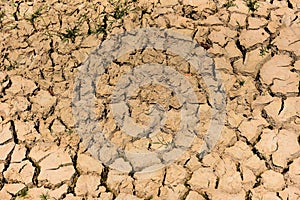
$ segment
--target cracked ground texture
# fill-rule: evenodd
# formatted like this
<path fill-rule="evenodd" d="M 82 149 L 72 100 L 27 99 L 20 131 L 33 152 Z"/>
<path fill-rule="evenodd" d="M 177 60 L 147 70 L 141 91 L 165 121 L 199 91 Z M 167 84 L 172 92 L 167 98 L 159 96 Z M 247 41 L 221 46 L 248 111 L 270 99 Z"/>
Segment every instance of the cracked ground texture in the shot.
<path fill-rule="evenodd" d="M 19 1 L 11 1 L 1 0 L 0 5 L 0 188 L 0 200 L 17 199 L 55 199 L 80 200 L 84 199 L 119 200 L 151 199 L 226 200 L 239 199 L 272 200 L 300 200 L 300 0 L 279 1 L 275 0 L 266 1 L 218 0 L 211 1 L 197 0 L 181 0 L 83 1 L 79 0 Z M 199 159 L 196 154 L 203 142 L 203 136 L 209 125 L 209 116 L 200 114 L 199 133 L 193 143 L 192 147 L 175 162 L 162 169 L 147 173 L 123 173 L 105 166 L 89 154 L 76 131 L 74 118 L 72 114 L 72 100 L 74 81 L 80 66 L 100 43 L 112 35 L 135 29 L 147 27 L 167 28 L 180 33 L 195 41 L 206 50 L 215 63 L 215 69 L 222 78 L 227 98 L 227 108 L 226 122 L 219 140 L 210 153 Z M 205 84 L 201 78 L 185 60 L 179 56 L 153 49 L 147 49 L 129 53 L 113 62 L 101 76 L 97 85 L 96 96 L 97 113 L 101 127 L 107 132 L 107 136 L 114 143 L 120 145 L 129 150 L 143 151 L 148 148 L 156 149 L 164 148 L 178 128 L 180 107 L 175 95 L 167 88 L 157 85 L 145 85 L 139 89 L 130 101 L 132 117 L 136 123 L 143 124 L 149 123 L 148 111 L 150 103 L 157 102 L 167 111 L 167 120 L 158 137 L 142 139 L 132 142 L 129 137 L 117 128 L 109 106 L 112 90 L 122 75 L 139 64 L 160 63 L 174 68 L 190 81 L 199 101 L 201 112 L 209 113 L 211 109 Z"/>

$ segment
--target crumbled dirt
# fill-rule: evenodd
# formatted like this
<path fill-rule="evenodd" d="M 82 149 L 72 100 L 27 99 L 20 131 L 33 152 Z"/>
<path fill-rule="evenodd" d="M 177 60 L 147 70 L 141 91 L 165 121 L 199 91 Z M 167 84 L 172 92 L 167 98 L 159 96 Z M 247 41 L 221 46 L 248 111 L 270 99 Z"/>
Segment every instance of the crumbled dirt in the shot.
<path fill-rule="evenodd" d="M 85 200 L 89 199 L 110 200 L 161 199 L 216 200 L 221 199 L 300 200 L 300 0 L 281 1 L 277 0 L 262 1 L 230 0 L 203 1 L 197 0 L 154 0 L 104 1 L 100 0 L 84 1 L 80 0 L 18 1 L 2 0 L 0 4 L 0 187 L 0 199 L 22 199 Z M 147 173 L 124 173 L 104 165 L 90 154 L 75 128 L 76 124 L 72 111 L 72 102 L 75 78 L 81 65 L 95 48 L 112 35 L 147 27 L 167 28 L 195 41 L 206 50 L 214 62 L 216 72 L 221 76 L 226 94 L 226 121 L 219 139 L 209 154 L 202 156 L 197 155 L 209 126 L 211 106 L 209 99 L 210 95 L 203 80 L 184 58 L 166 51 L 147 49 L 128 53 L 114 61 L 101 76 L 96 87 L 96 112 L 101 127 L 111 142 L 128 150 L 143 152 L 167 148 L 174 135 L 180 128 L 180 103 L 173 92 L 166 87 L 148 84 L 136 90 L 130 100 L 131 116 L 135 123 L 142 125 L 150 125 L 149 107 L 158 102 L 166 113 L 167 120 L 156 136 L 133 141 L 131 137 L 118 128 L 109 105 L 114 88 L 124 74 L 141 64 L 158 63 L 171 67 L 187 78 L 195 92 L 200 109 L 199 122 L 197 128 L 199 132 L 190 149 L 174 162 L 160 169 Z M 123 160 L 115 160 L 114 166 L 131 167 Z"/>

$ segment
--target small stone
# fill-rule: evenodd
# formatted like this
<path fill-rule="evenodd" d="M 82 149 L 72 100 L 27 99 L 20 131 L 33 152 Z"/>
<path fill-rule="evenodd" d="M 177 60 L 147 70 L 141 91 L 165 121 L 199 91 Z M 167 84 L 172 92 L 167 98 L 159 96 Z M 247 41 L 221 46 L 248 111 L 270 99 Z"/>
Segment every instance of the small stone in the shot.
<path fill-rule="evenodd" d="M 25 142 L 31 142 L 35 141 L 41 137 L 41 135 L 36 131 L 34 122 L 32 121 L 27 122 L 23 122 L 18 120 L 14 122 L 15 126 L 15 129 L 17 134 L 18 140 Z"/>
<path fill-rule="evenodd" d="M 100 186 L 100 176 L 88 175 L 81 175 L 78 179 L 76 183 L 75 191 L 76 195 L 80 196 L 81 195 L 86 195 L 97 196 L 99 192 L 98 189 L 99 184 Z M 104 192 L 103 190 L 102 192 Z"/>
<path fill-rule="evenodd" d="M 244 189 L 248 191 L 248 190 L 252 189 L 256 182 L 256 177 L 254 173 L 249 169 L 245 167 L 242 167 L 242 174 L 243 178 L 242 183 Z"/>
<path fill-rule="evenodd" d="M 299 71 L 300 71 L 300 60 L 296 61 L 294 64 L 294 68 Z"/>
<path fill-rule="evenodd" d="M 289 97 L 285 100 L 284 101 L 284 105 L 283 109 L 278 116 L 281 121 L 287 121 L 293 117 L 298 116 L 300 116 L 300 98 L 298 97 Z"/>
<path fill-rule="evenodd" d="M 256 50 L 251 51 L 246 54 L 245 61 L 242 60 L 244 59 L 239 59 L 236 61 L 235 61 L 233 65 L 236 70 L 244 75 L 251 75 L 252 77 L 256 77 L 259 70 L 261 66 L 265 60 L 265 57 L 259 56 L 260 54 L 260 50 L 258 49 L 254 49 Z"/>
<path fill-rule="evenodd" d="M 264 109 L 270 118 L 271 116 L 272 118 L 273 119 L 278 121 L 278 114 L 281 108 L 282 100 L 279 98 L 274 98 L 269 104 L 264 107 Z"/>
<path fill-rule="evenodd" d="M 201 167 L 201 164 L 198 159 L 195 155 L 191 155 L 191 157 L 187 164 L 186 165 L 187 168 L 191 171 L 195 171 Z"/>
<path fill-rule="evenodd" d="M 261 120 L 256 119 L 258 120 L 252 119 L 254 120 L 246 121 L 246 120 L 242 122 L 240 126 L 238 128 L 241 133 L 241 135 L 245 136 L 249 142 L 252 142 L 257 139 L 258 136 L 260 132 L 260 127 L 267 124 L 268 123 L 264 120 L 265 119 Z"/>
<path fill-rule="evenodd" d="M 34 168 L 31 163 L 27 160 L 26 160 L 19 163 L 11 163 L 7 171 L 4 172 L 4 177 L 9 180 L 14 181 L 23 182 L 21 183 L 28 184 L 32 182 L 32 180 L 34 172 Z"/>
<path fill-rule="evenodd" d="M 234 6 L 232 6 L 227 9 L 232 13 L 241 13 L 247 15 L 249 14 L 249 9 L 246 5 L 244 1 L 239 0 L 235 0 L 233 3 L 236 5 Z M 226 2 L 225 0 L 224 3 Z"/>
<path fill-rule="evenodd" d="M 239 161 L 248 159 L 249 158 L 253 155 L 251 151 L 251 150 L 248 145 L 241 141 L 237 141 L 234 146 L 229 148 L 225 150 L 225 154 L 226 153 L 233 158 L 239 160 Z"/>
<path fill-rule="evenodd" d="M 13 149 L 15 145 L 13 142 L 11 142 L 1 145 L 0 146 L 0 153 L 1 151 L 0 157 L 0 161 L 5 161 L 8 155 Z"/>
<path fill-rule="evenodd" d="M 105 193 L 101 193 L 99 200 L 113 200 L 113 194 L 110 192 L 103 192 Z"/>
<path fill-rule="evenodd" d="M 214 3 L 213 2 L 209 2 L 204 0 L 183 0 L 182 3 L 184 5 L 194 6 L 200 8 L 202 9 L 200 10 L 208 9 L 212 9 L 212 10 L 216 7 Z"/>
<path fill-rule="evenodd" d="M 6 117 L 10 116 L 10 109 L 11 111 L 10 106 L 8 103 L 0 103 L 0 116 L 2 116 L 6 118 Z"/>
<path fill-rule="evenodd" d="M 221 25 L 224 23 L 216 16 L 208 16 L 206 19 L 201 22 L 201 24 L 206 25 L 212 26 L 213 25 Z"/>
<path fill-rule="evenodd" d="M 295 34 L 298 33 L 299 33 L 299 28 L 295 28 L 287 27 L 282 29 L 281 29 L 279 34 L 280 35 L 275 38 L 274 43 L 280 50 L 282 50 L 293 51 L 298 57 L 300 54 L 300 48 L 299 35 Z"/>
<path fill-rule="evenodd" d="M 235 57 L 242 56 L 242 53 L 241 52 L 237 47 L 234 41 L 229 41 L 225 47 L 226 52 L 229 58 Z"/>
<path fill-rule="evenodd" d="M 276 73 L 277 71 L 275 70 L 282 70 L 286 69 L 286 72 L 288 68 L 285 67 L 287 67 L 291 64 L 292 58 L 287 55 L 276 55 L 273 57 L 262 66 L 261 73 L 261 77 L 263 81 L 267 84 L 271 84 L 274 77 L 278 78 L 283 79 L 285 80 L 286 76 L 279 71 Z"/>
<path fill-rule="evenodd" d="M 273 162 L 276 166 L 286 167 L 287 165 L 288 160 L 294 156 L 300 149 L 300 146 L 298 142 L 298 134 L 294 132 L 283 129 L 282 129 L 277 136 L 278 139 L 276 152 L 274 152 L 272 156 Z"/>
<path fill-rule="evenodd" d="M 62 120 L 64 124 L 68 127 L 73 127 L 75 122 L 74 121 L 74 116 L 73 116 L 71 103 L 69 99 L 63 100 L 60 99 L 55 108 L 55 109 L 59 111 L 61 120 Z"/>
<path fill-rule="evenodd" d="M 256 155 L 251 156 L 248 160 L 243 163 L 243 166 L 247 167 L 248 169 L 252 170 L 252 171 L 256 176 L 263 172 L 266 168 L 265 166 L 265 162 L 264 161 L 259 159 Z"/>
<path fill-rule="evenodd" d="M 198 193 L 194 191 L 190 191 L 186 198 L 186 200 L 205 200 L 204 197 L 203 197 Z"/>
<path fill-rule="evenodd" d="M 137 196 L 141 196 L 145 198 L 149 198 L 152 196 L 156 196 L 158 193 L 160 187 L 161 187 L 163 179 L 164 179 L 164 173 L 165 173 L 163 169 L 161 169 L 148 173 L 135 173 L 134 176 L 135 181 L 134 182 L 136 193 Z"/>
<path fill-rule="evenodd" d="M 107 183 L 108 187 L 112 189 L 113 192 L 122 192 L 130 194 L 132 194 L 133 188 L 133 181 L 132 177 L 129 176 L 128 177 L 126 173 L 122 173 L 118 171 L 112 170 L 110 170 L 108 174 Z"/>
<path fill-rule="evenodd" d="M 160 5 L 164 7 L 167 6 L 173 6 L 177 4 L 178 4 L 178 0 L 169 0 L 167 1 L 160 1 Z"/>
<path fill-rule="evenodd" d="M 279 197 L 280 195 L 281 199 L 285 199 L 298 200 L 300 195 L 298 194 L 300 194 L 300 190 L 298 186 L 298 185 L 294 186 L 289 186 L 284 189 L 284 190 L 279 192 Z"/>
<path fill-rule="evenodd" d="M 219 187 L 222 191 L 232 194 L 234 194 L 239 193 L 242 189 L 242 182 L 241 175 L 237 172 L 232 175 L 228 175 L 228 174 L 225 175 L 220 178 Z"/>
<path fill-rule="evenodd" d="M 161 188 L 161 196 L 165 198 L 166 199 L 182 199 L 184 194 L 189 190 L 182 184 L 177 184 L 179 185 L 170 186 L 166 186 L 166 185 L 162 187 Z"/>
<path fill-rule="evenodd" d="M 297 184 L 295 185 L 300 185 L 300 158 L 296 158 L 298 159 L 293 160 L 293 162 L 289 167 L 289 169 L 288 174 L 293 183 Z"/>
<path fill-rule="evenodd" d="M 25 111 L 30 105 L 30 103 L 25 97 L 17 96 L 12 99 L 11 103 L 13 106 L 12 110 L 11 111 L 12 114 L 16 114 L 14 113 L 19 112 Z"/>
<path fill-rule="evenodd" d="M 211 41 L 220 45 L 220 46 L 224 46 L 228 41 L 230 38 L 234 38 L 235 37 L 237 33 L 226 27 L 217 27 L 219 28 L 214 28 L 213 31 L 212 30 L 209 36 L 208 36 Z"/>
<path fill-rule="evenodd" d="M 257 30 L 243 30 L 240 36 L 240 41 L 241 45 L 246 46 L 244 47 L 248 48 L 256 44 L 263 43 L 269 36 L 267 32 L 263 29 L 259 29 Z M 257 37 L 253 37 L 254 34 Z"/>
<path fill-rule="evenodd" d="M 116 200 L 143 200 L 140 198 L 136 197 L 136 196 L 124 193 L 120 193 L 115 199 Z"/>
<path fill-rule="evenodd" d="M 246 195 L 244 191 L 238 192 L 240 193 L 232 194 L 231 194 L 227 192 L 223 192 L 220 190 L 216 189 L 211 192 L 210 199 L 217 200 L 226 200 L 224 199 L 233 200 L 239 200 L 244 199 Z"/>
<path fill-rule="evenodd" d="M 15 195 L 26 186 L 23 184 L 17 183 L 15 184 L 5 184 L 1 191 L 7 191 L 5 192 L 13 194 Z"/>
<path fill-rule="evenodd" d="M 245 14 L 236 13 L 232 13 L 230 17 L 229 25 L 230 24 L 232 26 L 237 27 L 242 26 L 242 27 L 246 26 L 246 21 L 247 15 Z"/>
<path fill-rule="evenodd" d="M 7 124 L 2 124 L 0 127 L 0 144 L 6 142 L 11 139 L 12 139 L 11 124 L 9 123 L 5 123 Z"/>
<path fill-rule="evenodd" d="M 66 128 L 59 120 L 55 119 L 51 127 L 51 131 L 55 134 L 63 133 L 66 132 Z"/>
<path fill-rule="evenodd" d="M 262 18 L 250 17 L 249 16 L 248 21 L 249 27 L 247 28 L 252 29 L 258 29 L 267 24 L 268 22 L 268 21 Z"/>
<path fill-rule="evenodd" d="M 214 173 L 212 168 L 199 168 L 197 171 L 193 172 L 191 179 L 188 182 L 193 190 L 198 191 L 202 189 L 214 188 L 216 181 L 216 177 Z"/>
<path fill-rule="evenodd" d="M 228 175 L 236 173 L 236 165 L 232 158 L 227 155 L 224 155 L 222 159 L 220 158 L 216 164 L 216 166 L 214 168 L 216 176 L 221 177 L 227 174 Z"/>
<path fill-rule="evenodd" d="M 19 145 L 17 144 L 14 149 L 14 151 L 11 157 L 11 162 L 20 162 L 24 159 L 26 158 L 26 151 L 27 151 L 25 147 L 23 145 Z"/>
<path fill-rule="evenodd" d="M 30 80 L 24 78 L 20 76 L 14 76 L 10 78 L 10 79 L 12 83 L 11 87 L 6 90 L 7 94 L 14 96 L 17 95 L 25 95 L 32 94 L 34 90 L 38 89 L 37 88 L 34 82 Z"/>
<path fill-rule="evenodd" d="M 103 167 L 101 163 L 99 161 L 92 157 L 85 154 L 79 154 L 77 160 L 77 165 L 79 169 L 86 173 L 89 172 L 95 172 L 99 174 L 101 174 L 103 169 Z"/>
<path fill-rule="evenodd" d="M 41 113 L 43 116 L 48 114 L 54 105 L 55 105 L 56 101 L 56 97 L 50 95 L 50 93 L 46 91 L 42 90 L 40 91 L 39 91 L 37 95 L 32 97 L 31 98 L 32 103 L 33 101 L 32 110 L 34 112 Z"/>
<path fill-rule="evenodd" d="M 76 197 L 72 194 L 67 194 L 65 198 L 63 199 L 66 200 L 82 200 L 82 197 L 77 197 L 76 195 Z M 102 200 L 101 197 L 100 199 Z M 110 200 L 110 199 L 109 198 L 109 200 Z"/>
<path fill-rule="evenodd" d="M 68 187 L 68 185 L 66 184 L 64 184 L 58 188 L 54 189 L 55 190 L 50 190 L 49 192 L 49 196 L 56 199 L 60 199 L 63 194 L 67 193 Z"/>
<path fill-rule="evenodd" d="M 39 181 L 43 181 L 46 180 L 50 183 L 55 185 L 61 183 L 61 182 L 71 180 L 72 177 L 75 172 L 74 167 L 72 166 L 65 166 L 57 169 L 49 169 L 45 168 L 45 167 L 41 169 L 41 172 L 38 178 Z M 56 175 L 59 174 L 59 176 Z"/>
<path fill-rule="evenodd" d="M 116 169 L 120 171 L 128 172 L 132 171 L 132 168 L 129 162 L 125 161 L 123 158 L 119 158 L 115 160 L 110 166 L 111 168 Z"/>
<path fill-rule="evenodd" d="M 166 178 L 165 179 L 165 184 L 176 185 L 180 183 L 184 182 L 187 176 L 187 174 L 186 170 L 182 167 L 178 165 L 173 165 L 175 164 L 171 165 L 167 168 Z"/>
<path fill-rule="evenodd" d="M 39 164 L 41 168 L 41 171 L 38 178 L 40 180 L 47 180 L 51 183 L 53 184 L 57 184 L 65 180 L 70 180 L 75 171 L 72 165 L 72 161 L 69 155 L 65 152 L 61 150 L 59 150 L 51 154 L 41 161 Z M 62 165 L 66 165 L 68 164 L 71 166 L 66 166 L 62 167 Z M 61 175 L 57 176 L 58 172 Z"/>
<path fill-rule="evenodd" d="M 281 191 L 284 187 L 285 186 L 285 182 L 282 174 L 275 172 L 271 170 L 267 170 L 269 171 L 265 171 L 261 176 L 262 176 L 262 181 L 264 188 L 265 188 L 270 191 L 277 192 Z"/>
<path fill-rule="evenodd" d="M 293 73 L 291 72 L 288 77 L 284 80 L 280 80 L 276 78 L 276 79 L 273 80 L 273 84 L 271 87 L 272 92 L 277 93 L 287 94 L 292 93 L 296 94 L 298 93 L 299 81 L 300 77 L 297 73 Z"/>
<path fill-rule="evenodd" d="M 272 130 L 263 130 L 260 141 L 255 145 L 255 146 L 259 152 L 263 154 L 266 157 L 270 157 L 271 154 L 276 151 L 277 147 L 278 137 L 277 139 L 276 132 Z"/>
<path fill-rule="evenodd" d="M 11 199 L 12 197 L 7 191 L 1 190 L 0 193 L 0 199 Z"/>

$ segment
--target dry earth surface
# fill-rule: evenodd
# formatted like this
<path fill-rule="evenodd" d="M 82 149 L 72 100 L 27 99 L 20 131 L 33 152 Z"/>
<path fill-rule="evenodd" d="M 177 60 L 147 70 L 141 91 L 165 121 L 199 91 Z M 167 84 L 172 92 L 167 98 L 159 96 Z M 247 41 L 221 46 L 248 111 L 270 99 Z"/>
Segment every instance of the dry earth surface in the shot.
<path fill-rule="evenodd" d="M 84 1 L 79 0 L 19 1 L 0 0 L 0 189 L 0 200 L 16 199 L 21 200 L 57 199 L 75 200 L 88 199 L 111 200 L 159 199 L 174 200 L 180 199 L 195 200 L 239 200 L 243 199 L 268 200 L 300 200 L 300 0 L 279 1 L 275 0 L 266 1 L 218 0 L 211 1 L 199 0 L 140 0 L 107 2 L 98 0 Z M 216 70 L 222 78 L 227 97 L 227 112 L 225 125 L 220 138 L 211 153 L 198 160 L 197 153 L 209 124 L 209 115 L 200 115 L 199 132 L 191 148 L 175 162 L 159 170 L 149 173 L 124 173 L 106 166 L 90 155 L 76 131 L 74 118 L 72 114 L 72 99 L 74 82 L 80 66 L 100 43 L 112 35 L 135 29 L 147 27 L 167 28 L 176 31 L 197 42 L 205 49 L 214 61 Z M 209 95 L 201 78 L 185 60 L 177 55 L 152 49 L 130 52 L 112 63 L 101 77 L 97 86 L 97 111 L 99 122 L 113 143 L 120 145 L 129 150 L 135 149 L 139 150 L 164 148 L 172 138 L 172 133 L 177 132 L 180 119 L 180 109 L 175 96 L 169 89 L 158 85 L 146 85 L 136 92 L 135 98 L 131 99 L 132 117 L 139 124 L 149 124 L 148 107 L 154 102 L 160 103 L 167 112 L 167 120 L 158 137 L 142 139 L 133 141 L 116 126 L 109 105 L 110 98 L 112 91 L 122 74 L 136 66 L 145 63 L 162 63 L 172 67 L 189 79 L 201 105 L 201 113 L 208 113 L 211 109 L 208 99 Z"/>

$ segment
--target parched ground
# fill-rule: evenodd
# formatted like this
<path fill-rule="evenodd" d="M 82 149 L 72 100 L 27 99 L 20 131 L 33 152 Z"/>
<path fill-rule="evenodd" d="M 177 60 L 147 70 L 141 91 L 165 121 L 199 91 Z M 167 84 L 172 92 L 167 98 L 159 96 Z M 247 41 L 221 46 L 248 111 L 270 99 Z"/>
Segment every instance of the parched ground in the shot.
<path fill-rule="evenodd" d="M 266 1 L 218 0 L 213 1 L 195 0 L 140 0 L 107 2 L 103 1 L 58 0 L 40 1 L 11 1 L 1 0 L 0 7 L 0 193 L 0 200 L 17 199 L 65 199 L 72 200 L 91 199 L 112 200 L 158 199 L 175 200 L 179 199 L 198 200 L 208 199 L 217 200 L 252 200 L 300 200 L 300 0 L 279 1 L 275 0 Z M 76 131 L 74 118 L 72 114 L 72 103 L 74 84 L 80 66 L 97 46 L 112 35 L 126 31 L 146 27 L 167 28 L 178 32 L 195 41 L 205 48 L 214 62 L 217 73 L 222 77 L 227 97 L 227 108 L 226 121 L 220 138 L 210 153 L 199 159 L 197 154 L 209 125 L 209 115 L 199 115 L 199 132 L 191 148 L 175 162 L 162 169 L 149 173 L 123 173 L 103 165 L 96 159 L 90 155 Z M 155 102 L 160 103 L 167 113 L 167 121 L 156 137 L 133 141 L 116 126 L 109 104 L 111 95 L 122 74 L 138 65 L 148 63 L 159 63 L 171 66 L 187 78 L 193 86 L 202 113 L 210 113 L 209 93 L 202 79 L 182 57 L 167 52 L 151 49 L 147 49 L 129 53 L 112 63 L 100 78 L 96 92 L 99 123 L 113 143 L 122 146 L 128 150 L 155 150 L 167 146 L 178 129 L 180 122 L 180 106 L 173 93 L 167 88 L 157 85 L 146 85 L 137 91 L 135 97 L 130 101 L 132 117 L 136 123 L 147 125 L 149 121 L 149 106 Z"/>

